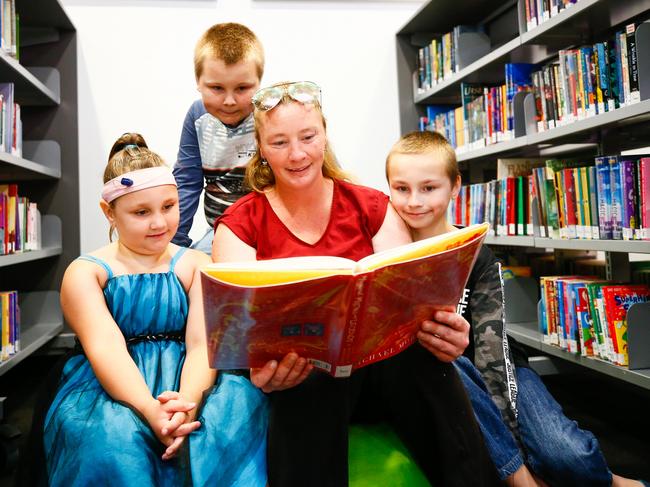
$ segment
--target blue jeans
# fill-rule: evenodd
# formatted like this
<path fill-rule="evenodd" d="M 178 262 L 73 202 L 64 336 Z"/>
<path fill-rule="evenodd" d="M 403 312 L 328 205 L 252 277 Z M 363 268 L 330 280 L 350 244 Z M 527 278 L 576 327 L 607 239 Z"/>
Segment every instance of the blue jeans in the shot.
<path fill-rule="evenodd" d="M 517 404 L 519 415 L 518 419 L 521 439 L 528 454 L 526 462 L 532 470 L 550 485 L 593 486 L 611 486 L 612 476 L 597 440 L 591 432 L 579 428 L 577 423 L 564 415 L 561 407 L 548 391 L 537 373 L 527 367 L 521 367 L 516 370 L 519 389 Z"/>
<path fill-rule="evenodd" d="M 580 429 L 576 423 L 565 416 L 561 407 L 548 391 L 537 373 L 526 367 L 516 368 L 518 387 L 517 401 L 519 433 L 526 452 L 526 463 L 532 471 L 550 485 L 593 486 L 610 486 L 613 478 L 597 441 L 591 432 Z M 454 362 L 467 390 L 490 453 L 502 479 L 519 469 L 522 456 L 508 428 L 501 419 L 500 413 L 488 394 L 486 387 L 478 371 L 470 361 L 463 357 Z"/>
<path fill-rule="evenodd" d="M 479 372 L 469 359 L 461 357 L 453 362 L 467 392 L 473 407 L 475 416 L 482 432 L 486 445 L 500 478 L 504 480 L 520 468 L 524 463 L 522 455 L 516 443 L 508 426 L 504 423 L 500 412 L 488 393 L 487 388 Z"/>
<path fill-rule="evenodd" d="M 201 239 L 192 243 L 191 248 L 201 251 L 211 256 L 212 246 L 212 242 L 214 234 L 214 230 L 209 229 Z"/>

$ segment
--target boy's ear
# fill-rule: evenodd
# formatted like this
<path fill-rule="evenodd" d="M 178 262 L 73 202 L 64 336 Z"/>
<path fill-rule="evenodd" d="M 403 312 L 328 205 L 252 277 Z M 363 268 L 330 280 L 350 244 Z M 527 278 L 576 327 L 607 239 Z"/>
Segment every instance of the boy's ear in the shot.
<path fill-rule="evenodd" d="M 461 185 L 461 177 L 462 176 L 458 175 L 455 182 L 452 187 L 452 198 L 455 199 L 458 195 L 460 191 Z"/>

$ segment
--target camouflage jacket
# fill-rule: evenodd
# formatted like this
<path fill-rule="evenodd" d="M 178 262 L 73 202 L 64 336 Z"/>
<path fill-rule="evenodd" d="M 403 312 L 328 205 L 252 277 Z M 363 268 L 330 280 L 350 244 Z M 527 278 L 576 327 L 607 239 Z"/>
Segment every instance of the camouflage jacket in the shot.
<path fill-rule="evenodd" d="M 480 373 L 493 400 L 499 409 L 505 422 L 517 437 L 517 410 L 516 406 L 517 386 L 512 356 L 505 326 L 503 283 L 500 264 L 490 249 L 483 245 L 470 276 L 457 310 L 471 325 L 470 344 L 464 354 L 472 361 Z"/>

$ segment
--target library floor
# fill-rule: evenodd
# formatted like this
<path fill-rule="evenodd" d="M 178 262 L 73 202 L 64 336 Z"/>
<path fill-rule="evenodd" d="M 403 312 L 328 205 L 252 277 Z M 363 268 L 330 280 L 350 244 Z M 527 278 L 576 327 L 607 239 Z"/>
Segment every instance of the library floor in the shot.
<path fill-rule="evenodd" d="M 628 477 L 650 480 L 650 395 L 650 391 L 631 386 L 603 375 L 581 369 L 569 373 L 543 377 L 546 385 L 562 406 L 569 417 L 577 421 L 581 427 L 592 431 L 599 440 L 612 471 Z M 29 358 L 0 378 L 0 397 L 6 396 L 5 409 L 5 421 L 17 426 L 22 432 L 19 443 L 26 438 L 29 429 L 34 399 L 34 392 L 57 358 L 43 355 Z M 0 471 L 0 486 L 12 486 L 13 474 Z"/>

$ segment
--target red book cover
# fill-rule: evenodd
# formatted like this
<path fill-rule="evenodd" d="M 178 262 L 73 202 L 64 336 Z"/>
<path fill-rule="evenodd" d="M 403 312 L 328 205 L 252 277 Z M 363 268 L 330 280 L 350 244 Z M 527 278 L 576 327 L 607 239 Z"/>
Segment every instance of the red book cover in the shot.
<path fill-rule="evenodd" d="M 589 299 L 586 286 L 584 285 L 576 286 L 577 297 L 575 305 L 576 307 L 576 312 L 577 324 L 579 328 L 580 342 L 580 350 L 582 356 L 594 356 L 594 351 L 593 347 L 595 338 L 589 306 Z"/>
<path fill-rule="evenodd" d="M 506 177 L 506 227 L 508 236 L 517 234 L 516 230 L 517 218 L 516 184 L 516 177 Z"/>
<path fill-rule="evenodd" d="M 644 157 L 639 160 L 639 167 L 638 167 L 640 183 L 639 187 L 640 189 L 639 199 L 640 217 L 641 239 L 650 240 L 650 157 Z"/>
<path fill-rule="evenodd" d="M 210 366 L 219 369 L 237 369 L 263 366 L 267 361 L 280 359 L 290 351 L 306 358 L 317 367 L 336 377 L 348 377 L 353 370 L 397 354 L 415 342 L 422 321 L 430 319 L 436 309 L 456 309 L 488 228 L 488 224 L 480 224 L 371 255 L 357 262 L 335 257 L 302 257 L 250 262 L 211 264 L 201 272 Z"/>
<path fill-rule="evenodd" d="M 562 170 L 563 176 L 563 180 L 565 187 L 564 198 L 566 202 L 566 214 L 567 238 L 577 238 L 576 225 L 577 225 L 575 187 L 575 183 L 572 168 L 567 168 Z"/>
<path fill-rule="evenodd" d="M 612 286 L 603 286 L 602 290 L 605 307 L 605 311 L 611 336 L 612 338 L 617 365 L 627 366 L 629 362 L 627 338 L 627 312 L 630 306 L 636 303 L 645 302 L 650 300 L 650 288 L 645 285 L 616 285 Z"/>

